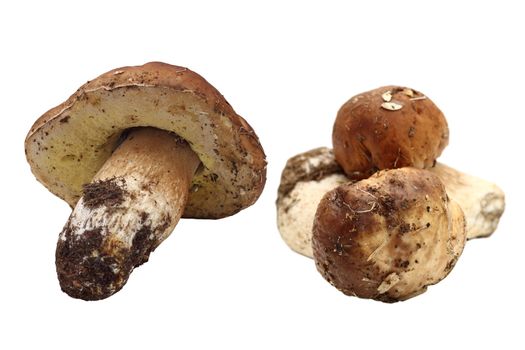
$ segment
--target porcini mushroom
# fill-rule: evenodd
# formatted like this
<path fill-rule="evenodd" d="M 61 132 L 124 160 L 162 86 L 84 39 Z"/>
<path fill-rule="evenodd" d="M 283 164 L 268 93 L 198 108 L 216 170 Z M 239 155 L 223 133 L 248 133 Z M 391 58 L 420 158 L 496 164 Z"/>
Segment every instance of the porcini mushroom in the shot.
<path fill-rule="evenodd" d="M 353 97 L 340 108 L 333 129 L 333 152 L 325 148 L 316 149 L 289 159 L 282 175 L 277 202 L 279 232 L 287 244 L 298 253 L 314 258 L 318 270 L 332 284 L 346 294 L 390 302 L 407 299 L 424 291 L 427 286 L 438 282 L 449 273 L 462 251 L 468 233 L 469 238 L 488 236 L 494 231 L 504 208 L 504 194 L 498 187 L 485 181 L 459 172 L 435 161 L 448 143 L 449 132 L 445 116 L 429 98 L 417 91 L 406 87 L 386 86 Z M 467 213 L 466 224 L 463 209 Z M 421 220 L 428 220 L 423 226 Z"/>
<path fill-rule="evenodd" d="M 460 206 L 449 199 L 442 183 L 437 176 L 425 170 L 408 168 L 381 171 L 366 179 L 353 183 L 346 183 L 327 193 L 320 202 L 316 213 L 313 228 L 313 253 L 317 268 L 326 280 L 345 294 L 388 302 L 404 300 L 424 292 L 428 285 L 437 283 L 451 271 L 463 249 L 466 238 L 464 216 Z"/>
<path fill-rule="evenodd" d="M 181 217 L 216 219 L 232 215 L 255 202 L 263 189 L 266 177 L 266 164 L 264 152 L 254 131 L 242 117 L 238 116 L 221 94 L 202 77 L 188 69 L 153 61 L 141 66 L 114 69 L 83 85 L 65 102 L 47 112 L 37 120 L 27 135 L 25 143 L 27 159 L 36 178 L 53 193 L 75 208 L 59 237 L 56 255 L 57 272 L 62 290 L 73 297 L 89 300 L 106 298 L 122 288 L 134 268 L 147 260 L 150 254 L 171 232 Z"/>
<path fill-rule="evenodd" d="M 449 134 L 447 122 L 443 114 L 435 104 L 426 96 L 411 88 L 396 86 L 386 86 L 354 96 L 341 107 L 334 123 L 332 139 L 335 157 L 349 178 L 356 180 L 367 178 L 376 171 L 383 169 L 391 169 L 409 166 L 419 168 L 431 168 L 434 163 L 448 143 Z"/>
<path fill-rule="evenodd" d="M 334 157 L 332 150 L 326 147 L 322 147 L 293 156 L 288 160 L 282 173 L 277 200 L 277 220 L 279 231 L 283 239 L 290 248 L 296 252 L 311 258 L 313 254 L 311 245 L 313 221 L 319 202 L 326 193 L 345 183 L 354 181 L 346 176 Z M 495 184 L 485 180 L 462 172 L 437 162 L 435 166 L 427 170 L 438 176 L 445 186 L 448 196 L 459 204 L 465 214 L 467 239 L 486 237 L 490 236 L 496 229 L 505 208 L 505 199 L 504 192 Z"/>

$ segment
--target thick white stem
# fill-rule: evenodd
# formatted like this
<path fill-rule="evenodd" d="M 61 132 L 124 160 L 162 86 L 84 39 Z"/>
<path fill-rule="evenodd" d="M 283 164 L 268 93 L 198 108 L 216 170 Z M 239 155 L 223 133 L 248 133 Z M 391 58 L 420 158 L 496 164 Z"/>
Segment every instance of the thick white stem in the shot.
<path fill-rule="evenodd" d="M 200 162 L 198 158 L 185 141 L 168 132 L 150 128 L 139 128 L 129 132 L 127 137 L 98 172 L 91 183 L 85 186 L 84 194 L 75 207 L 59 238 L 56 256 L 57 272 L 62 289 L 71 296 L 88 300 L 102 299 L 111 295 L 122 288 L 134 268 L 148 260 L 149 255 L 174 229 L 184 210 L 192 178 Z"/>
<path fill-rule="evenodd" d="M 495 184 L 474 176 L 466 174 L 440 163 L 438 163 L 430 170 L 439 177 L 445 185 L 448 195 L 458 203 L 464 212 L 466 220 L 466 225 L 467 239 L 477 238 L 490 236 L 496 229 L 500 218 L 504 211 L 505 207 L 505 196 L 503 191 Z"/>

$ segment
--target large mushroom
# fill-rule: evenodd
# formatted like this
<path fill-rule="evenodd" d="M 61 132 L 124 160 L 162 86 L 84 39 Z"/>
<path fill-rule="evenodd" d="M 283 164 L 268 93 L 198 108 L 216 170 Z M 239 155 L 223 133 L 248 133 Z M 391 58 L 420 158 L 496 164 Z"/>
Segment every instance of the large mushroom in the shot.
<path fill-rule="evenodd" d="M 148 260 L 149 254 L 172 232 L 180 217 L 216 219 L 232 215 L 254 203 L 264 187 L 266 176 L 266 162 L 263 150 L 255 133 L 248 123 L 236 113 L 222 95 L 202 77 L 188 69 L 157 62 L 139 66 L 114 69 L 83 85 L 65 102 L 47 112 L 37 120 L 27 135 L 25 143 L 27 159 L 36 178 L 53 193 L 75 208 L 59 236 L 56 254 L 56 266 L 61 289 L 72 297 L 93 300 L 106 298 L 122 288 L 134 268 Z"/>

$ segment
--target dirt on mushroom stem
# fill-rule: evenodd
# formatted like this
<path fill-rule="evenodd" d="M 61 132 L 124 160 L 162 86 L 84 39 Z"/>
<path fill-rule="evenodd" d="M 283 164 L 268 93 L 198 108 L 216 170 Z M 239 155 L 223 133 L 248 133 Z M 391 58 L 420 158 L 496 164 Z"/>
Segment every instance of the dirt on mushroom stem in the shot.
<path fill-rule="evenodd" d="M 147 261 L 151 252 L 172 232 L 184 210 L 192 178 L 201 161 L 188 145 L 173 133 L 151 128 L 138 128 L 132 130 L 99 171 L 91 183 L 84 186 L 83 196 L 77 204 L 59 237 L 56 254 L 56 264 L 58 276 L 62 290 L 72 297 L 88 300 L 104 299 L 121 289 L 127 281 L 134 268 Z"/>

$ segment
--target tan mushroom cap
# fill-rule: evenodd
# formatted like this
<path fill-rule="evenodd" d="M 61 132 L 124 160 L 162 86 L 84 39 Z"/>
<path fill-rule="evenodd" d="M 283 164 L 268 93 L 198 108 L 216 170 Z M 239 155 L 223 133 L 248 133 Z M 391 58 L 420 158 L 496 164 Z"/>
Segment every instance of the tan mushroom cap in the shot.
<path fill-rule="evenodd" d="M 266 178 L 266 164 L 265 155 L 257 136 L 249 124 L 237 114 L 220 93 L 202 77 L 188 69 L 158 62 L 151 62 L 142 66 L 124 67 L 112 70 L 81 86 L 68 100 L 47 112 L 36 121 L 27 136 L 25 142 L 26 157 L 36 178 L 54 194 L 74 206 L 82 195 L 82 186 L 90 181 L 118 145 L 123 133 L 130 128 L 148 126 L 170 131 L 185 139 L 202 162 L 202 166 L 194 176 L 188 202 L 183 217 L 204 218 L 219 218 L 232 215 L 254 203 L 262 191 Z"/>

